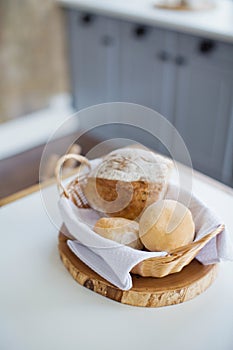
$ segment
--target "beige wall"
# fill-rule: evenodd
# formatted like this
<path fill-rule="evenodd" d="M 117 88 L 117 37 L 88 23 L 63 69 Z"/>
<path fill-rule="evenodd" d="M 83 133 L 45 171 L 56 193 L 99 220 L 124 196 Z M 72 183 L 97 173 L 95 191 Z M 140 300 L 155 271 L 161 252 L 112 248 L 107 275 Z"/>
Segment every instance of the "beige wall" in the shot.
<path fill-rule="evenodd" d="M 67 65 L 65 31 L 65 20 L 64 13 L 56 4 L 55 0 L 0 0 L 0 123 L 46 106 L 51 96 L 57 94 L 68 91 Z"/>

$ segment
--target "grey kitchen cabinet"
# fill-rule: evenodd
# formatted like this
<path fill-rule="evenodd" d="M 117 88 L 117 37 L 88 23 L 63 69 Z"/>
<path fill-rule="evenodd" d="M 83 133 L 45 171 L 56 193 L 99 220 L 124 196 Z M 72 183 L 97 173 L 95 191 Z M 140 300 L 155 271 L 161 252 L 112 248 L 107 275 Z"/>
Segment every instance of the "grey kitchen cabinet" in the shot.
<path fill-rule="evenodd" d="M 69 20 L 69 33 L 72 85 L 72 90 L 75 108 L 79 110 L 86 107 L 105 102 L 122 101 L 140 104 L 158 111 L 169 121 L 174 125 L 183 138 L 190 153 L 194 168 L 233 186 L 232 166 L 233 156 L 232 126 L 230 131 L 229 127 L 233 109 L 233 45 L 227 44 L 154 27 L 71 10 L 68 14 Z M 112 137 L 119 135 L 126 138 L 134 134 L 136 141 L 143 142 L 148 146 L 160 151 L 167 153 L 165 148 L 144 134 L 140 138 L 139 131 L 131 128 L 125 129 L 115 126 L 97 135 Z M 175 149 L 176 145 L 168 133 L 167 138 Z"/>
<path fill-rule="evenodd" d="M 174 113 L 174 125 L 183 138 L 190 153 L 194 168 L 221 180 L 223 178 L 225 158 L 232 105 L 233 93 L 233 47 L 232 50 L 232 56 L 226 54 L 224 58 L 225 47 L 220 44 L 208 42 L 211 48 L 203 51 L 200 49 L 209 41 L 205 41 L 187 36 L 180 35 L 178 45 L 178 55 L 175 60 L 177 68 L 176 91 L 176 103 Z"/>
<path fill-rule="evenodd" d="M 223 174 L 222 179 L 225 183 L 233 187 L 233 100 L 232 102 L 232 106 L 230 118 L 230 122 L 228 126 L 227 139 L 226 144 L 226 148 L 224 158 Z"/>
<path fill-rule="evenodd" d="M 171 55 L 175 55 L 176 46 L 175 44 L 177 37 L 176 33 L 142 25 L 128 22 L 123 22 L 120 27 L 119 78 L 119 96 L 120 101 L 139 104 L 150 108 L 162 114 L 172 123 L 173 119 L 174 92 L 175 72 L 171 59 Z M 169 135 L 163 134 L 167 141 L 165 146 L 155 138 L 150 138 L 146 137 L 147 145 L 157 150 L 167 154 L 166 146 L 170 146 L 170 140 Z M 161 132 L 161 128 L 163 128 L 163 133 L 168 133 L 162 125 L 153 125 L 153 120 L 145 120 L 145 123 L 150 123 L 149 127 L 151 131 Z M 140 131 L 134 130 L 134 134 L 140 141 Z M 145 141 L 145 134 L 141 138 Z M 121 134 L 125 134 L 124 129 Z"/>
<path fill-rule="evenodd" d="M 165 115 L 168 120 L 173 121 L 173 113 L 174 98 L 173 90 L 174 92 L 175 73 L 173 65 L 171 61 L 171 55 L 175 55 L 176 46 L 175 44 L 177 37 L 176 33 L 156 28 L 140 25 L 125 22 L 121 25 L 120 32 L 120 48 L 119 71 L 119 95 L 121 101 L 134 102 L 151 108 Z"/>
<path fill-rule="evenodd" d="M 71 73 L 74 107 L 79 110 L 97 104 L 112 101 L 117 97 L 117 84 L 118 75 L 117 71 L 118 63 L 117 56 L 119 52 L 118 47 L 119 38 L 118 31 L 119 26 L 117 21 L 111 19 L 98 16 L 92 14 L 88 14 L 70 10 L 68 14 L 70 49 Z"/>
<path fill-rule="evenodd" d="M 156 57 L 163 49 L 163 44 L 165 35 L 164 31 L 126 22 L 121 25 L 120 32 L 120 54 L 119 66 L 120 84 L 119 95 L 121 101 L 133 102 L 139 104 L 152 108 L 160 112 L 162 107 L 163 79 L 163 65 L 161 60 Z"/>

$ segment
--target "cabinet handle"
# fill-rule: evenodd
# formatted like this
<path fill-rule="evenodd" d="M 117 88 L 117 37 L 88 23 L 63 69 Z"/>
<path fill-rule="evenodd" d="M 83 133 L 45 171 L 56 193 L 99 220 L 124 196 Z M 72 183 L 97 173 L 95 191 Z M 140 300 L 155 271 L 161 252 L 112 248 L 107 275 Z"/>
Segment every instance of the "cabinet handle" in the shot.
<path fill-rule="evenodd" d="M 171 60 L 171 55 L 169 53 L 165 51 L 161 51 L 157 56 L 160 61 L 165 62 L 169 62 L 167 61 Z"/>
<path fill-rule="evenodd" d="M 187 64 L 187 59 L 183 56 L 177 56 L 175 59 L 175 64 L 179 66 L 183 66 Z"/>
<path fill-rule="evenodd" d="M 112 46 L 114 43 L 114 38 L 110 36 L 106 35 L 102 37 L 101 40 L 101 44 L 106 47 Z"/>
<path fill-rule="evenodd" d="M 204 39 L 206 40 L 202 40 L 199 45 L 199 52 L 201 52 L 203 54 L 208 54 L 212 52 L 215 48 L 216 46 L 215 42 L 211 41 L 213 40 Z"/>
<path fill-rule="evenodd" d="M 134 33 L 135 37 L 140 38 L 146 37 L 144 36 L 147 34 L 148 30 L 148 28 L 144 26 L 140 25 L 142 26 L 138 26 L 134 29 Z"/>
<path fill-rule="evenodd" d="M 89 25 L 93 22 L 94 18 L 95 17 L 91 14 L 83 14 L 79 19 L 80 22 L 84 25 Z"/>

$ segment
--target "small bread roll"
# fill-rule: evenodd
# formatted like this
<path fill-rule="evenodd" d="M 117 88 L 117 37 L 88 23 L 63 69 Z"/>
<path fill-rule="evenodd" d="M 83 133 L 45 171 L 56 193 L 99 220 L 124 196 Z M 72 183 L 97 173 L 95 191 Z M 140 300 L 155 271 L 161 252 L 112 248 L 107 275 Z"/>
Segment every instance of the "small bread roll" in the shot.
<path fill-rule="evenodd" d="M 122 218 L 100 218 L 96 223 L 94 227 L 94 231 L 103 237 L 117 242 L 131 247 L 137 249 L 141 249 L 144 247 L 140 241 L 139 236 L 139 226 L 137 222 L 130 220 Z"/>
<path fill-rule="evenodd" d="M 195 233 L 195 227 L 190 210 L 182 204 L 173 200 L 162 200 L 151 205 L 145 210 L 139 222 L 139 237 L 146 248 L 151 251 L 165 251 L 169 252 L 177 248 L 185 245 L 193 241 Z"/>

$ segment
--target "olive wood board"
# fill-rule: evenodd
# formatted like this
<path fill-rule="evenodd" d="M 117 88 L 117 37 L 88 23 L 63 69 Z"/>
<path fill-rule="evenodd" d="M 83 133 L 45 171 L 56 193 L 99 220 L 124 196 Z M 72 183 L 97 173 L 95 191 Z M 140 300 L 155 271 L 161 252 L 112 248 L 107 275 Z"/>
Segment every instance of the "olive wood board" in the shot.
<path fill-rule="evenodd" d="M 132 274 L 133 286 L 130 290 L 126 291 L 119 289 L 93 271 L 79 259 L 75 255 L 69 248 L 66 242 L 68 238 L 60 232 L 59 235 L 59 242 L 58 246 L 61 259 L 68 271 L 77 282 L 87 288 L 101 295 L 116 301 L 133 306 L 152 307 L 158 307 L 172 305 L 181 303 L 191 299 L 205 291 L 213 282 L 217 275 L 217 264 L 209 265 L 205 266 L 201 264 L 195 259 L 180 272 L 160 278 L 141 277 L 141 276 Z"/>

